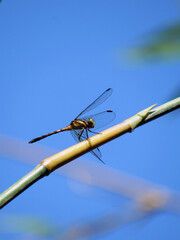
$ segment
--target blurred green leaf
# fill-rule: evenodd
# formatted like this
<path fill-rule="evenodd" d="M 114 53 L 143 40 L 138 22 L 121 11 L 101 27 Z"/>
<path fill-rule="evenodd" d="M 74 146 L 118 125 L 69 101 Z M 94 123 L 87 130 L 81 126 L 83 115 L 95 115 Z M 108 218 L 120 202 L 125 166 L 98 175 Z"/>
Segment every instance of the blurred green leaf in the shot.
<path fill-rule="evenodd" d="M 145 42 L 143 39 L 143 43 L 136 47 L 132 48 L 128 51 L 128 55 L 131 60 L 147 61 L 148 60 L 160 60 L 179 59 L 180 57 L 180 23 L 176 23 L 176 24 L 161 30 L 157 31 L 150 35 L 145 37 L 146 38 Z"/>
<path fill-rule="evenodd" d="M 7 234 L 26 234 L 38 236 L 42 236 L 46 237 L 51 236 L 58 232 L 57 228 L 51 223 L 43 219 L 41 219 L 37 217 L 33 217 L 17 215 L 6 215 L 0 217 L 0 235 Z"/>

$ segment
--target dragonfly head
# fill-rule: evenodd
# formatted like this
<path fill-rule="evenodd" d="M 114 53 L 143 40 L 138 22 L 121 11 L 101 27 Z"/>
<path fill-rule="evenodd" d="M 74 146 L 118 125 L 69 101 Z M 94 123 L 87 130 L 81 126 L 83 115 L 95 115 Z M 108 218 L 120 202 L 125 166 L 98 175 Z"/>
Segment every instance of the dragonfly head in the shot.
<path fill-rule="evenodd" d="M 95 124 L 95 122 L 92 118 L 88 118 L 87 122 L 88 124 L 89 129 L 90 128 L 94 128 Z"/>

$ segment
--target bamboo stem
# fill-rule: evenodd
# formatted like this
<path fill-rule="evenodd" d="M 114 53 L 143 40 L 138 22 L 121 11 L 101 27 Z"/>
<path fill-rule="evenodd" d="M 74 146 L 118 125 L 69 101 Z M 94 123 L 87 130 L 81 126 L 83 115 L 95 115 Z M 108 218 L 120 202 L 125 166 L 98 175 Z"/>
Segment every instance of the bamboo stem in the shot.
<path fill-rule="evenodd" d="M 48 171 L 43 165 L 39 164 L 30 172 L 14 184 L 5 191 L 0 195 L 0 208 L 1 208 L 6 205 L 6 204 L 12 200 L 22 192 L 30 186 L 35 182 L 46 175 Z"/>
<path fill-rule="evenodd" d="M 150 111 L 148 115 L 144 119 L 138 126 L 140 126 L 158 118 L 162 116 L 179 108 L 180 108 L 180 97 L 177 98 L 172 100 L 164 104 L 157 107 Z"/>
<path fill-rule="evenodd" d="M 126 133 L 131 131 L 131 127 L 129 123 L 127 122 L 123 122 L 106 130 L 89 138 L 88 140 L 83 141 L 68 148 L 44 160 L 40 163 L 42 164 L 51 172 L 60 167 L 64 165 L 78 157 L 104 144 L 109 141 L 110 141 Z"/>
<path fill-rule="evenodd" d="M 93 136 L 87 140 L 74 145 L 46 159 L 42 161 L 39 165 L 13 185 L 1 194 L 0 195 L 0 209 L 13 199 L 30 186 L 41 178 L 47 175 L 59 167 L 92 150 L 128 132 L 130 132 L 135 128 L 146 123 L 155 119 L 163 115 L 180 107 L 180 97 L 173 100 L 151 110 L 154 105 L 138 113 L 137 114 L 121 123 Z"/>

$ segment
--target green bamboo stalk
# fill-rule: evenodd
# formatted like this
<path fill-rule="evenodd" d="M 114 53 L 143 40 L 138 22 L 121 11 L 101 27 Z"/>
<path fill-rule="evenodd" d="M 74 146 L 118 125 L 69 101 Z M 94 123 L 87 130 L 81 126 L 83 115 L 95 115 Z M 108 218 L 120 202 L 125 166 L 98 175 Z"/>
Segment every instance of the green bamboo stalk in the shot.
<path fill-rule="evenodd" d="M 166 103 L 155 108 L 149 112 L 149 113 L 138 126 L 140 126 L 158 118 L 179 108 L 180 108 L 180 97 L 177 98 L 172 100 Z"/>
<path fill-rule="evenodd" d="M 173 100 L 153 109 L 154 105 L 138 113 L 137 114 L 121 123 L 93 136 L 87 140 L 74 145 L 48 158 L 43 161 L 36 167 L 30 172 L 10 187 L 0 195 L 0 209 L 12 200 L 30 186 L 41 178 L 49 174 L 56 169 L 71 161 L 80 156 L 118 137 L 128 132 L 130 132 L 135 128 L 148 122 L 153 120 L 178 108 L 180 108 L 180 97 Z"/>
<path fill-rule="evenodd" d="M 1 208 L 6 205 L 6 204 L 12 200 L 22 192 L 25 190 L 35 182 L 46 175 L 47 175 L 48 171 L 43 165 L 39 164 L 30 172 L 14 184 L 5 191 L 0 195 L 0 208 Z"/>

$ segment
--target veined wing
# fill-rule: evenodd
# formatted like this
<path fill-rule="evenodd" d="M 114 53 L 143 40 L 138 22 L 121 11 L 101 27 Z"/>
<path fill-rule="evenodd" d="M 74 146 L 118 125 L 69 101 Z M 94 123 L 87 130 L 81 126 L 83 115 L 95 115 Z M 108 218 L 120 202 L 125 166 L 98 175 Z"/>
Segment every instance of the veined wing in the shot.
<path fill-rule="evenodd" d="M 87 118 L 91 118 L 95 121 L 95 125 L 93 129 L 92 127 L 92 131 L 96 130 L 106 125 L 115 119 L 115 115 L 116 116 L 114 112 L 110 110 L 106 110 L 108 111 L 101 112 L 97 114 L 86 116 L 80 119 L 85 120 L 89 119 Z"/>
<path fill-rule="evenodd" d="M 81 130 L 73 130 L 75 129 L 71 130 L 71 133 L 76 142 L 78 142 L 83 141 L 88 139 L 88 136 L 86 130 L 83 130 L 83 132 L 80 138 L 79 138 Z M 100 150 L 97 148 L 89 152 L 98 158 L 102 163 L 104 163 L 101 159 L 101 155 L 102 157 Z"/>
<path fill-rule="evenodd" d="M 102 158 L 102 155 L 99 149 L 100 148 L 97 148 L 90 152 L 92 154 L 96 157 L 104 164 L 105 164 L 103 160 L 102 162 L 101 156 Z"/>
<path fill-rule="evenodd" d="M 82 114 L 86 113 L 91 110 L 95 108 L 101 104 L 106 100 L 109 98 L 112 93 L 112 89 L 110 88 L 108 89 L 104 92 L 94 101 L 79 114 L 75 119 L 79 118 Z"/>

